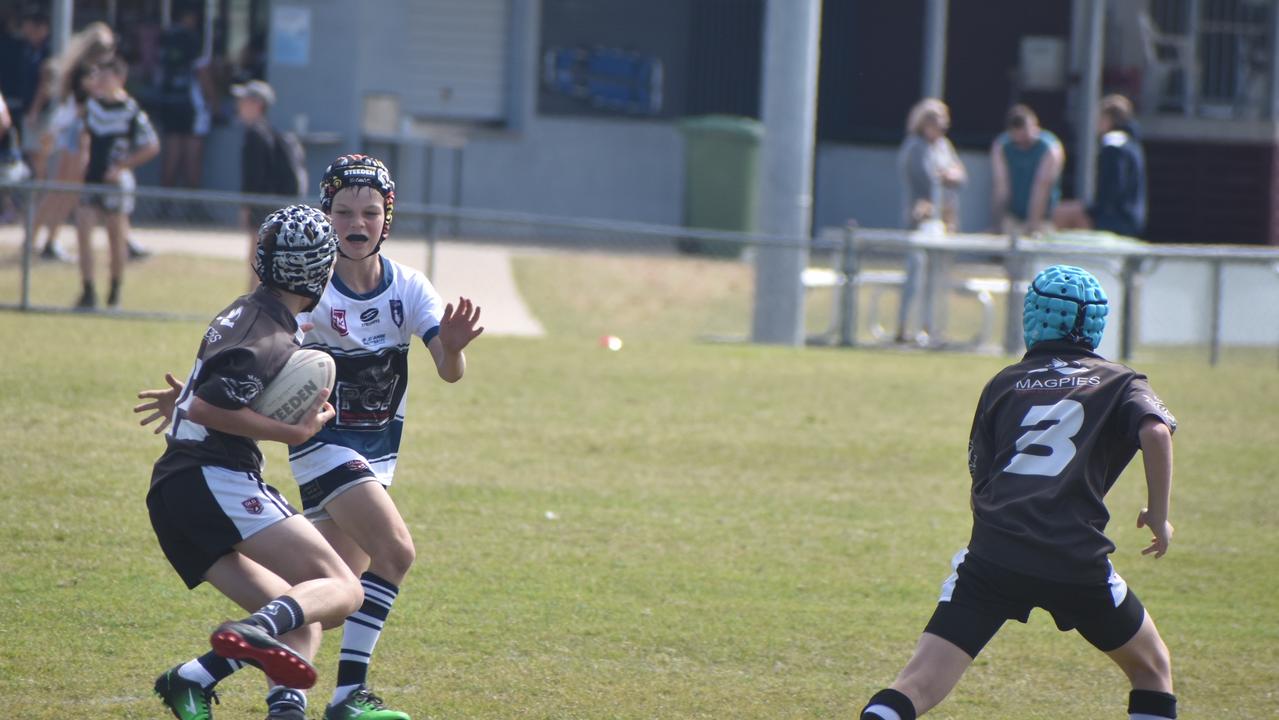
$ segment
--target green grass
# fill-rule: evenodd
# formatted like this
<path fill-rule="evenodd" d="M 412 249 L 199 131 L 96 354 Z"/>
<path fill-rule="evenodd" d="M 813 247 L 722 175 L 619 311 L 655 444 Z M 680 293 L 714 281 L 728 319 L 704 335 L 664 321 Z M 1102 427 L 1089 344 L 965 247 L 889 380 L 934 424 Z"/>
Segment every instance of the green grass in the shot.
<path fill-rule="evenodd" d="M 129 263 L 126 267 L 120 309 L 135 312 L 161 312 L 200 318 L 215 312 L 247 288 L 248 269 L 236 261 L 184 255 L 157 255 L 139 263 Z M 34 261 L 30 284 L 30 303 L 38 307 L 68 308 L 78 299 L 81 287 L 77 265 Z M 21 297 L 19 258 L 15 252 L 0 254 L 0 305 L 17 305 Z M 109 282 L 104 248 L 99 248 L 96 257 L 96 286 L 99 305 L 105 303 Z"/>
<path fill-rule="evenodd" d="M 979 388 L 1004 362 L 992 357 L 696 344 L 689 338 L 746 321 L 737 266 L 725 263 L 689 277 L 626 270 L 622 259 L 585 257 L 540 268 L 553 282 L 532 283 L 524 260 L 516 270 L 550 336 L 540 341 L 483 337 L 469 353 L 468 377 L 455 387 L 433 380 L 426 352 L 413 355 L 410 415 L 394 495 L 416 539 L 419 557 L 378 649 L 371 679 L 387 698 L 419 718 L 847 718 L 900 669 L 932 609 L 951 554 L 968 539 L 966 435 Z M 157 673 L 204 650 L 207 630 L 236 611 L 211 588 L 188 593 L 158 551 L 142 503 L 161 440 L 135 425 L 133 393 L 155 385 L 164 369 L 186 374 L 202 330 L 200 323 L 0 313 L 4 501 L 0 511 L 0 696 L 22 718 L 159 718 L 148 688 Z M 1173 654 L 1183 717 L 1273 718 L 1279 677 L 1279 516 L 1273 457 L 1279 373 L 1269 362 L 1210 369 L 1200 357 L 1142 364 L 1179 418 L 1174 549 L 1159 562 L 1138 556 L 1147 536 L 1131 525 L 1145 494 L 1138 461 L 1110 494 L 1117 566 L 1156 618 Z M 1037 611 L 1028 626 L 1008 625 L 932 718 L 1121 718 L 1127 690 L 1119 671 L 1077 636 L 1061 634 Z M 250 670 L 223 683 L 218 718 L 261 717 L 263 684 Z M 201 282 L 224 292 L 191 303 L 210 316 L 239 288 L 238 264 L 203 260 Z M 318 661 L 322 677 L 312 699 L 314 717 L 332 689 L 338 637 L 330 633 Z M 268 478 L 296 501 L 282 448 L 268 445 Z M 157 274 L 147 292 L 178 294 L 177 275 Z M 622 352 L 603 351 L 594 339 L 605 332 L 626 338 Z"/>

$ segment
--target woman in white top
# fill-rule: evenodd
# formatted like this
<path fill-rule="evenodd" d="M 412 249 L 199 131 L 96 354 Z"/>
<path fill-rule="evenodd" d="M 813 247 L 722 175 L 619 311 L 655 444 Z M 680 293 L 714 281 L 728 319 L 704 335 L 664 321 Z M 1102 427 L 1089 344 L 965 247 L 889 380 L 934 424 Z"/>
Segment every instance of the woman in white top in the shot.
<path fill-rule="evenodd" d="M 966 171 L 947 135 L 950 122 L 949 110 L 945 103 L 935 98 L 925 98 L 912 107 L 907 120 L 907 133 L 898 154 L 898 169 L 901 182 L 903 224 L 907 229 L 935 232 L 953 231 L 957 228 L 958 208 L 958 189 L 967 181 Z M 918 250 L 907 254 L 906 279 L 902 289 L 896 341 L 903 344 L 909 341 L 909 318 L 926 261 L 925 255 Z"/>

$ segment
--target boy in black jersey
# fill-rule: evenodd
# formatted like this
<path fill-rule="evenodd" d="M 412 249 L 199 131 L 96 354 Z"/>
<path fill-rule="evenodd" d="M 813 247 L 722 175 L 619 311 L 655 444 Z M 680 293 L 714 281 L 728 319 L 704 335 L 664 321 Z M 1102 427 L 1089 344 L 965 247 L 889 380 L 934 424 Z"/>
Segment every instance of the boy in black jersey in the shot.
<path fill-rule="evenodd" d="M 874 694 L 860 716 L 861 720 L 911 720 L 939 704 L 1006 620 L 1025 622 L 1035 606 L 1049 611 L 1061 631 L 1074 629 L 1116 663 L 1130 679 L 1129 720 L 1176 718 L 1169 654 L 1150 616 L 1107 559 L 1116 546 L 1102 533 L 1110 516 L 1102 499 L 1139 448 L 1142 452 L 1148 490 L 1148 507 L 1139 511 L 1137 526 L 1150 528 L 1154 538 L 1142 554 L 1165 555 L 1174 530 L 1168 521 L 1172 473 L 1172 436 L 1177 421 L 1151 389 L 1144 375 L 1094 354 L 1105 326 L 1106 295 L 1094 277 L 1078 267 L 1059 265 L 1042 270 L 1027 292 L 1023 319 L 1027 352 L 1021 361 L 999 372 L 984 388 L 971 428 L 969 460 L 973 529 L 968 547 L 953 557 L 954 573 L 943 583 L 941 597 L 912 657 L 890 688 Z"/>
<path fill-rule="evenodd" d="M 171 391 L 142 394 L 155 400 L 134 410 L 157 412 L 143 423 L 163 416 L 168 427 L 165 452 L 155 464 L 147 504 L 155 534 L 168 560 L 191 589 L 206 581 L 253 614 L 242 621 L 221 624 L 210 638 L 213 651 L 171 669 L 156 679 L 155 692 L 178 720 L 209 720 L 214 685 L 246 663 L 259 666 L 276 685 L 269 700 L 272 719 L 304 720 L 306 699 L 292 688 L 309 688 L 315 681 L 315 671 L 309 660 L 318 645 L 321 626 L 337 626 L 362 604 L 362 589 L 357 579 L 321 534 L 262 479 L 262 456 L 257 444 L 262 439 L 298 445 L 313 436 L 335 413 L 327 402 L 294 427 L 253 411 L 249 406 L 298 348 L 296 314 L 314 307 L 328 282 L 336 252 L 336 238 L 324 214 L 303 204 L 271 213 L 260 229 L 256 266 L 263 284 L 222 311 L 207 327 L 193 369 L 185 386 L 170 377 Z"/>
<path fill-rule="evenodd" d="M 85 183 L 114 186 L 124 192 L 118 193 L 89 192 L 82 195 L 76 221 L 83 289 L 76 309 L 93 309 L 96 305 L 91 232 L 100 221 L 106 227 L 110 253 L 110 287 L 107 298 L 108 307 L 118 307 L 129 232 L 129 217 L 133 209 L 132 191 L 136 186 L 133 169 L 153 159 L 160 151 L 159 139 L 146 114 L 123 87 L 128 73 L 124 60 L 115 56 L 94 67 L 90 77 L 92 96 L 86 101 L 80 150 L 85 167 Z"/>

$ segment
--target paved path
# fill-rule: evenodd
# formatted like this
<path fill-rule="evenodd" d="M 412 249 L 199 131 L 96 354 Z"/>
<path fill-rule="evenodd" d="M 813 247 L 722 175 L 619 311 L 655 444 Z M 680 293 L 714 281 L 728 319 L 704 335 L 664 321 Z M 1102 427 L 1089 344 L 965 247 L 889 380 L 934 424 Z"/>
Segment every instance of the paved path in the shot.
<path fill-rule="evenodd" d="M 437 252 L 434 283 L 447 302 L 465 294 L 482 306 L 482 323 L 487 333 L 509 336 L 540 337 L 545 334 L 541 324 L 531 313 L 519 292 L 510 262 L 511 250 L 500 246 L 471 244 L 454 241 L 442 241 L 437 244 Z M 226 230 L 191 229 L 135 228 L 133 234 L 138 241 L 157 253 L 178 253 L 235 259 L 245 258 L 249 239 L 243 233 Z M 384 245 L 384 251 L 391 259 L 424 272 L 427 267 L 428 252 L 425 242 L 418 240 L 398 240 L 393 237 Z M 16 248 L 21 242 L 21 228 L 10 226 L 0 229 L 0 247 Z M 73 245 L 73 233 L 65 227 L 61 243 L 65 248 Z M 106 245 L 100 230 L 95 236 L 98 243 Z"/>

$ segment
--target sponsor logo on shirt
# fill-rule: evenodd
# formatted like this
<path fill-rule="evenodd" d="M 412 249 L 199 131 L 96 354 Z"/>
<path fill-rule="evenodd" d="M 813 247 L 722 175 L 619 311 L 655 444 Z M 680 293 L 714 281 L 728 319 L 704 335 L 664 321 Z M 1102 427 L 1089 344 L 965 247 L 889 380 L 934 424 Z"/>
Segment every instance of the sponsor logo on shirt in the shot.
<path fill-rule="evenodd" d="M 342 336 L 348 335 L 348 328 L 346 320 L 346 309 L 331 308 L 331 327 Z"/>
<path fill-rule="evenodd" d="M 400 376 L 393 369 L 391 357 L 384 361 L 363 369 L 350 381 L 339 380 L 337 384 L 336 423 L 339 428 L 364 430 L 384 428 L 394 417 L 395 409 L 393 405 Z"/>
<path fill-rule="evenodd" d="M 220 316 L 217 320 L 219 325 L 224 327 L 233 328 L 236 320 L 240 317 L 243 307 L 237 307 L 224 316 Z"/>
<path fill-rule="evenodd" d="M 1042 373 L 1054 371 L 1062 375 L 1072 375 L 1088 371 L 1088 369 L 1076 361 L 1067 362 L 1057 358 L 1052 358 L 1049 364 L 1043 368 L 1031 370 L 1028 374 Z"/>
<path fill-rule="evenodd" d="M 1073 388 L 1100 385 L 1102 378 L 1095 376 L 1069 376 L 1071 377 L 1054 378 L 1050 377 L 1042 378 L 1028 378 L 1018 381 L 1015 386 L 1015 390 L 1022 391 L 1049 390 Z"/>
<path fill-rule="evenodd" d="M 1175 426 L 1177 421 L 1175 417 L 1171 412 L 1163 401 L 1155 395 L 1143 393 L 1142 397 L 1147 402 L 1154 406 L 1161 414 L 1161 415 Z"/>
<path fill-rule="evenodd" d="M 360 314 L 360 318 L 364 325 L 374 324 L 378 320 L 379 312 L 378 308 L 374 307 L 366 310 Z"/>
<path fill-rule="evenodd" d="M 215 327 L 211 326 L 206 330 L 205 338 L 206 342 L 210 344 L 218 342 L 222 339 L 222 336 Z"/>
<path fill-rule="evenodd" d="M 1088 372 L 1089 368 L 1076 361 L 1064 361 L 1058 358 L 1053 358 L 1045 367 L 1030 370 L 1025 378 L 1015 383 L 1015 389 L 1019 391 L 1030 391 L 1053 390 L 1092 386 L 1100 385 L 1101 377 L 1079 374 Z M 1042 373 L 1049 373 L 1046 377 L 1031 377 Z M 1051 373 L 1055 373 L 1063 377 L 1053 377 Z"/>

